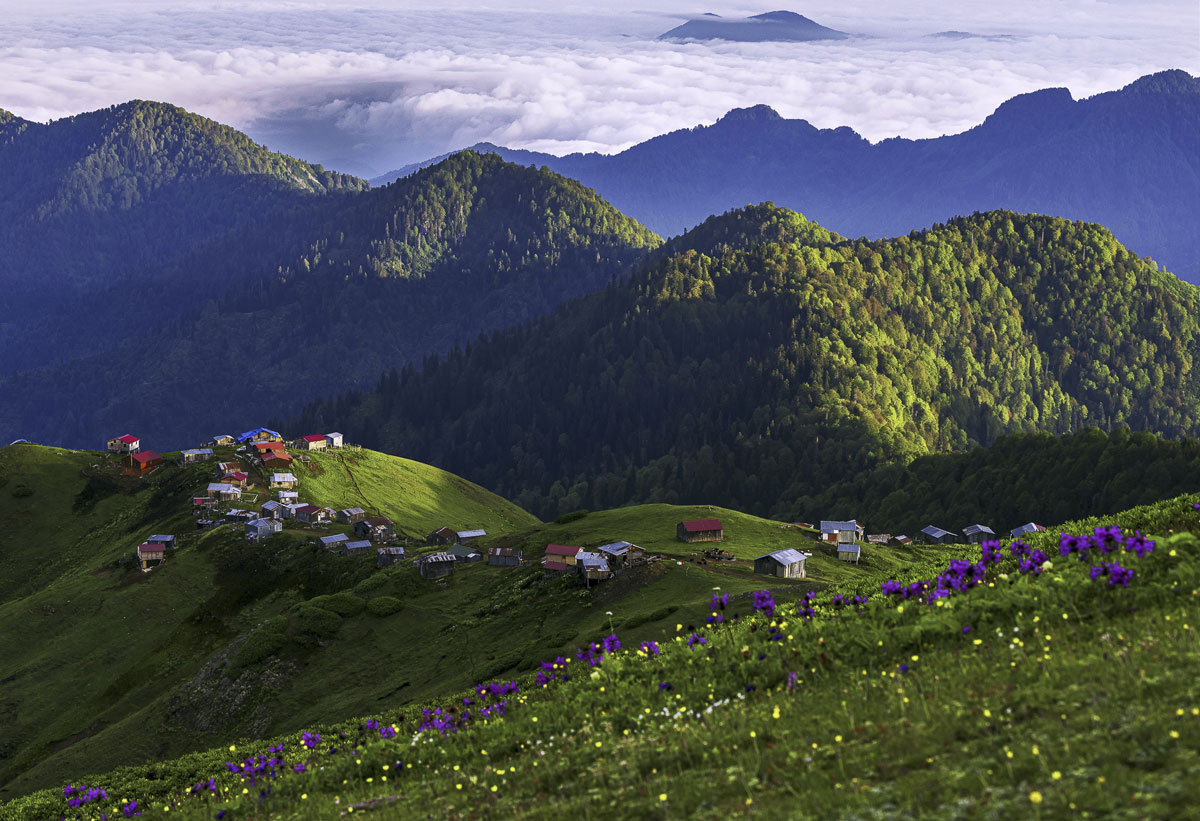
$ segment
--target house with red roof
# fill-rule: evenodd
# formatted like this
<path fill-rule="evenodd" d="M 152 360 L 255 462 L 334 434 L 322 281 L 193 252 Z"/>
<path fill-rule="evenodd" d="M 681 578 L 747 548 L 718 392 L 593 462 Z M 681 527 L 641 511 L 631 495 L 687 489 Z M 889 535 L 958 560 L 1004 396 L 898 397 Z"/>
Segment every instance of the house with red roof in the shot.
<path fill-rule="evenodd" d="M 707 519 L 705 520 L 684 521 L 677 524 L 677 538 L 681 541 L 689 543 L 723 540 L 723 527 L 719 519 Z"/>
<path fill-rule="evenodd" d="M 296 519 L 301 522 L 311 525 L 330 521 L 330 511 L 326 508 L 316 506 L 310 504 L 306 504 L 295 509 L 294 514 Z"/>
<path fill-rule="evenodd" d="M 114 453 L 123 454 L 137 453 L 140 449 L 140 438 L 130 434 L 126 434 L 107 441 L 107 450 Z"/>
<path fill-rule="evenodd" d="M 273 451 L 267 451 L 262 457 L 262 461 L 263 467 L 267 469 L 284 468 L 290 466 L 293 460 L 291 455 L 282 450 L 275 450 Z"/>
<path fill-rule="evenodd" d="M 153 450 L 133 453 L 128 455 L 122 469 L 122 473 L 126 475 L 139 476 L 147 475 L 161 465 L 163 461 L 162 456 Z"/>
<path fill-rule="evenodd" d="M 168 545 L 161 543 L 153 543 L 147 542 L 140 545 L 137 549 L 137 557 L 142 570 L 146 571 L 161 564 L 165 561 Z"/>
<path fill-rule="evenodd" d="M 583 548 L 576 546 L 549 544 L 545 551 L 545 562 L 548 570 L 554 570 L 547 566 L 552 563 L 562 563 L 569 569 L 574 567 L 576 563 L 576 557 Z"/>
<path fill-rule="evenodd" d="M 221 482 L 229 484 L 239 488 L 244 488 L 248 481 L 248 474 L 242 471 L 228 471 L 221 478 Z"/>
<path fill-rule="evenodd" d="M 328 442 L 324 434 L 303 435 L 292 444 L 298 449 L 312 451 L 315 450 L 322 450 L 326 449 Z"/>

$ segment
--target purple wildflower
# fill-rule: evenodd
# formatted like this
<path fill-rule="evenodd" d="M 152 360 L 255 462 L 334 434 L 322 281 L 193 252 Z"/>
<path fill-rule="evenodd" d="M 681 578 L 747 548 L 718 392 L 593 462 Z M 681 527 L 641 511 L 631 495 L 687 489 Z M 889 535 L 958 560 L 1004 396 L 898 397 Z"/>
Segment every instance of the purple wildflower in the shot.
<path fill-rule="evenodd" d="M 688 647 L 690 648 L 696 645 L 707 645 L 707 639 L 694 631 L 689 637 L 687 643 Z"/>
<path fill-rule="evenodd" d="M 653 655 L 659 655 L 661 651 L 659 647 L 655 641 L 643 641 L 640 646 L 641 651 L 648 656 Z"/>
<path fill-rule="evenodd" d="M 1140 559 L 1154 551 L 1155 545 L 1154 541 L 1146 539 L 1139 531 L 1135 531 L 1135 534 L 1127 537 L 1125 544 L 1126 551 L 1134 552 Z"/>

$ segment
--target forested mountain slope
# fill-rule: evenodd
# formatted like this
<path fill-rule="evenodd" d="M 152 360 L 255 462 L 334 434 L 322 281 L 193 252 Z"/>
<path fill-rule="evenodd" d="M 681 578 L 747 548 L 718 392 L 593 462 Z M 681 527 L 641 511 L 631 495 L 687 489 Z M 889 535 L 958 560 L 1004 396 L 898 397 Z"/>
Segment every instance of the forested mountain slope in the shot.
<path fill-rule="evenodd" d="M 227 298 L 198 301 L 192 316 L 110 350 L 0 382 L 9 399 L 0 420 L 0 436 L 69 444 L 95 444 L 107 438 L 109 428 L 136 429 L 144 439 L 185 447 L 198 431 L 243 428 L 249 419 L 289 413 L 319 394 L 372 384 L 384 370 L 450 350 L 455 343 L 538 316 L 569 299 L 598 291 L 662 240 L 577 183 L 549 172 L 506 164 L 495 156 L 464 153 L 393 185 L 334 202 L 300 219 L 293 213 L 200 250 L 167 269 L 169 277 L 188 281 L 222 265 L 230 282 L 241 283 Z M 262 232 L 289 240 L 262 246 Z"/>
<path fill-rule="evenodd" d="M 6 352 L 0 375 L 54 362 L 107 345 L 185 312 L 190 299 L 223 292 L 223 271 L 211 271 L 199 279 L 172 279 L 162 268 L 204 244 L 274 213 L 314 204 L 318 194 L 366 189 L 366 182 L 272 152 L 237 131 L 171 105 L 138 101 L 43 124 L 0 115 L 0 246 L 6 260 L 0 275 L 5 310 L 0 319 L 0 344 Z"/>
<path fill-rule="evenodd" d="M 962 133 L 924 140 L 888 139 L 873 145 L 849 128 L 819 129 L 800 119 L 788 120 L 764 105 L 734 110 L 714 124 L 666 134 L 614 155 L 578 154 L 560 157 L 481 144 L 475 149 L 495 151 L 511 161 L 548 167 L 591 186 L 620 209 L 665 236 L 677 234 L 724 210 L 767 200 L 793 208 L 845 235 L 878 237 L 896 235 L 979 210 L 1002 209 L 1080 219 L 1105 225 L 1136 253 L 1151 256 L 1182 278 L 1200 283 L 1200 255 L 1194 227 L 1200 220 L 1200 80 L 1180 70 L 1143 77 L 1122 89 L 1076 101 L 1066 89 L 1045 89 L 1008 100 L 980 125 Z M 414 170 L 410 166 L 379 178 L 383 182 Z"/>
<path fill-rule="evenodd" d="M 890 240 L 847 240 L 828 233 L 794 213 L 765 204 L 713 218 L 664 249 L 664 255 L 628 281 L 572 304 L 528 327 L 502 332 L 425 367 L 387 375 L 374 392 L 315 403 L 294 424 L 315 429 L 335 422 L 377 448 L 407 454 L 461 472 L 544 517 L 580 507 L 599 508 L 640 501 L 709 502 L 782 516 L 794 515 L 794 502 L 887 461 L 968 448 L 1012 431 L 1068 432 L 1086 426 L 1117 426 L 1175 435 L 1196 433 L 1197 290 L 1128 251 L 1102 226 L 996 211 L 953 220 L 930 230 Z"/>

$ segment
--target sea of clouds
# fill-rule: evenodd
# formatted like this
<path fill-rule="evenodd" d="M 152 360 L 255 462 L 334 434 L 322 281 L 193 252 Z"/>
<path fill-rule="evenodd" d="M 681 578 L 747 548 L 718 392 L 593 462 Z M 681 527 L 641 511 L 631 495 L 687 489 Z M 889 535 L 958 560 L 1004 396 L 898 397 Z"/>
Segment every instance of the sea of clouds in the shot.
<path fill-rule="evenodd" d="M 272 148 L 366 177 L 480 141 L 561 154 L 576 151 L 617 151 L 666 131 L 712 122 L 731 108 L 762 103 L 821 127 L 849 126 L 870 139 L 937 136 L 970 128 L 1014 94 L 1052 86 L 1067 86 L 1077 98 L 1120 87 L 1146 73 L 1174 67 L 1200 74 L 1200 5 L 1193 0 L 1035 0 L 884 3 L 818 0 L 804 4 L 725 2 L 710 7 L 681 2 L 541 0 L 489 3 L 319 2 L 312 0 L 221 2 L 46 0 L 37 4 L 0 2 L 8 7 L 0 20 L 0 108 L 43 122 L 137 98 L 171 102 L 242 129 Z M 737 18 L 779 8 L 789 9 L 856 36 L 847 40 L 810 43 L 673 43 L 654 38 L 700 11 Z M 947 29 L 1012 38 L 929 38 Z"/>

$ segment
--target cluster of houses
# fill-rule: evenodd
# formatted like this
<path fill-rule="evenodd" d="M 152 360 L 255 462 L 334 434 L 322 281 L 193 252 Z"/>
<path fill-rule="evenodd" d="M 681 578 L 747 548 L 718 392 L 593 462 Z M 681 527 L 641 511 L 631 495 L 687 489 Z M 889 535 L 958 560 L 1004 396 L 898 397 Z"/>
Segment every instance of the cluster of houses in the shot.
<path fill-rule="evenodd" d="M 964 528 L 961 535 L 932 525 L 925 528 L 921 531 L 921 538 L 923 542 L 930 544 L 979 544 L 986 540 L 996 538 L 996 534 L 990 527 L 980 524 L 973 524 Z M 1028 533 L 1043 531 L 1044 527 L 1033 522 L 1029 522 L 1009 530 L 1010 537 L 1017 538 Z"/>
<path fill-rule="evenodd" d="M 607 580 L 624 567 L 646 561 L 646 555 L 643 548 L 627 541 L 619 541 L 588 549 L 579 546 L 548 544 L 542 564 L 546 576 L 559 576 L 576 574 L 586 582 Z"/>
<path fill-rule="evenodd" d="M 122 457 L 122 474 L 129 476 L 146 476 L 152 473 L 163 464 L 163 457 L 157 452 L 153 450 L 142 450 L 139 438 L 129 433 L 107 440 L 106 450 Z"/>

